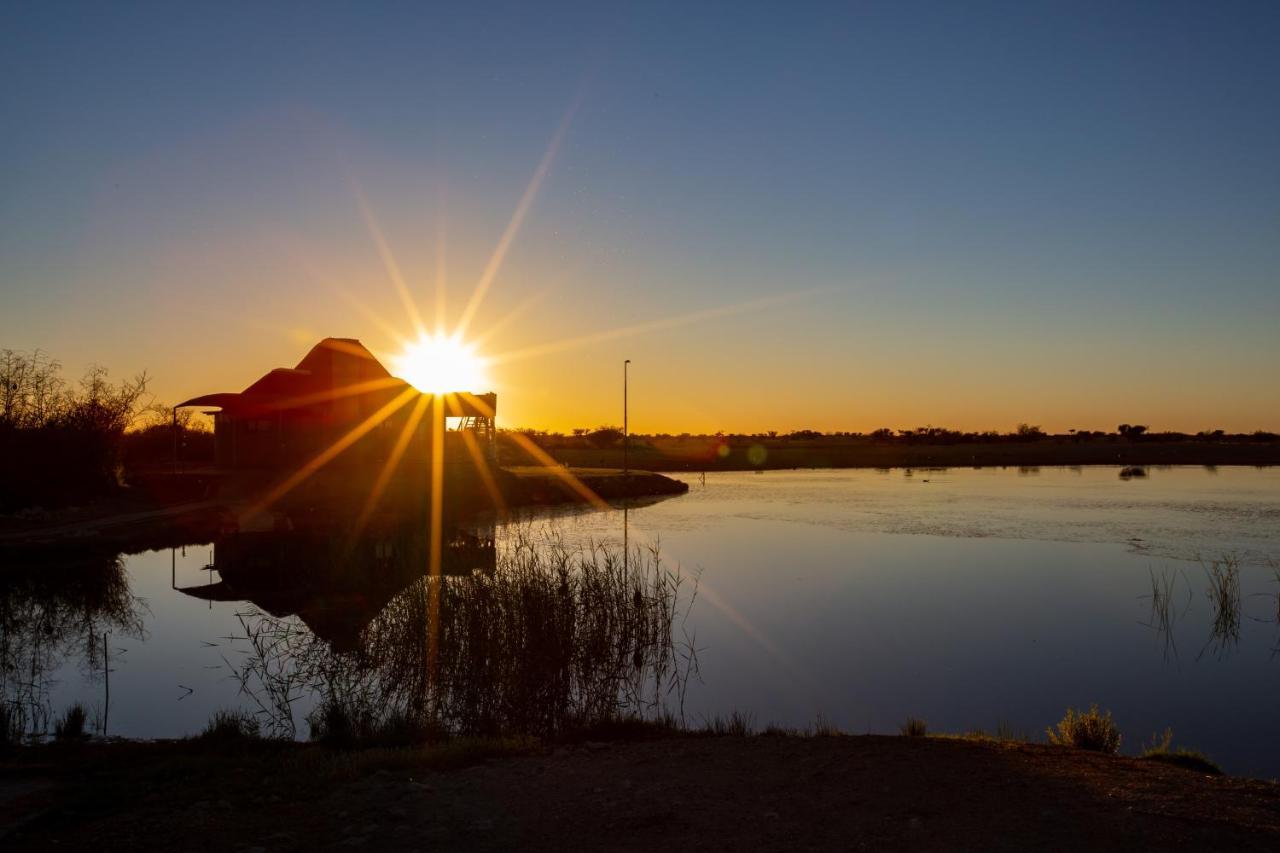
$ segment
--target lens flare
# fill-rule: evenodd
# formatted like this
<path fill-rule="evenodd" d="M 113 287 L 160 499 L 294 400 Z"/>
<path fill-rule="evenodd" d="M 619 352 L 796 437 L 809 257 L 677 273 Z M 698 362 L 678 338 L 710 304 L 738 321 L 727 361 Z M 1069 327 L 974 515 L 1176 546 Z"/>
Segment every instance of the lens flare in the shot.
<path fill-rule="evenodd" d="M 483 392 L 488 390 L 489 382 L 486 360 L 477 354 L 474 345 L 462 341 L 458 336 L 424 335 L 407 345 L 401 353 L 392 359 L 396 374 L 423 393 L 440 394 L 459 392 Z"/>

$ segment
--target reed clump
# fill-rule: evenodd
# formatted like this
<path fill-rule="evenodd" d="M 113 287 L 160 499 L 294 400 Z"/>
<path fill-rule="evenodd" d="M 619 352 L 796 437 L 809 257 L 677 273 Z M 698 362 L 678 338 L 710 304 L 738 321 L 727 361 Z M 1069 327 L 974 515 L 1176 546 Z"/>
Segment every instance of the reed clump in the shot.
<path fill-rule="evenodd" d="M 1210 638 L 1207 647 L 1214 646 L 1223 652 L 1239 644 L 1241 629 L 1241 594 L 1239 561 L 1234 555 L 1225 555 L 1219 559 L 1202 564 L 1209 583 L 1207 593 L 1212 613 L 1212 622 Z"/>
<path fill-rule="evenodd" d="M 0 753 L 7 753 L 21 744 L 27 727 L 26 715 L 22 706 L 16 703 L 0 702 Z"/>
<path fill-rule="evenodd" d="M 925 737 L 927 734 L 927 725 L 926 721 L 909 715 L 906 720 L 900 727 L 900 735 L 907 737 Z"/>
<path fill-rule="evenodd" d="M 735 710 L 727 716 L 716 715 L 705 719 L 700 733 L 714 736 L 747 737 L 754 735 L 756 731 L 755 723 L 753 715 Z"/>
<path fill-rule="evenodd" d="M 69 741 L 83 739 L 86 735 L 86 724 L 88 717 L 85 707 L 81 703 L 77 702 L 71 705 L 60 719 L 56 721 L 54 729 L 55 739 L 62 741 Z"/>
<path fill-rule="evenodd" d="M 1169 764 L 1209 775 L 1223 775 L 1221 768 L 1205 754 L 1197 750 L 1173 746 L 1173 728 L 1166 728 L 1162 735 L 1153 734 L 1151 742 L 1145 746 L 1141 755 L 1142 759 Z"/>
<path fill-rule="evenodd" d="M 1073 708 L 1068 708 L 1064 717 L 1055 727 L 1046 730 L 1049 743 L 1080 749 L 1115 754 L 1120 749 L 1121 735 L 1112 718 L 1110 710 L 1102 714 L 1095 703 L 1087 712 L 1080 712 Z"/>
<path fill-rule="evenodd" d="M 216 710 L 198 739 L 204 742 L 211 742 L 223 744 L 261 740 L 261 725 L 253 714 L 239 709 Z"/>
<path fill-rule="evenodd" d="M 552 739 L 623 720 L 682 718 L 686 683 L 697 668 L 692 636 L 679 635 L 697 589 L 685 587 L 686 578 L 663 562 L 657 547 L 624 551 L 598 545 L 569 549 L 557 536 L 516 529 L 501 543 L 493 569 L 454 576 L 419 577 L 397 592 L 348 647 L 336 648 L 295 620 L 258 613 L 242 620 L 251 652 L 235 669 L 244 692 L 254 699 L 274 734 L 294 737 L 293 708 L 300 698 L 315 697 L 317 710 L 308 718 L 314 739 L 334 744 L 408 743 L 439 738 L 529 736 Z"/>

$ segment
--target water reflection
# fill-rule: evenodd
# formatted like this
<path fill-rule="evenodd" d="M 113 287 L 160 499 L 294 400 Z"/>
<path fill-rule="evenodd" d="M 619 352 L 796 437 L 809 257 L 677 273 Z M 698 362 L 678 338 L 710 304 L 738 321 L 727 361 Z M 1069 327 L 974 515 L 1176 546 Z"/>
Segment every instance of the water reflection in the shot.
<path fill-rule="evenodd" d="M 276 736 L 296 737 L 301 721 L 294 708 L 308 704 L 316 708 L 307 721 L 332 730 L 336 718 L 369 730 L 392 722 L 460 734 L 551 733 L 626 716 L 677 713 L 694 663 L 692 644 L 675 638 L 694 591 L 677 570 L 666 567 L 656 549 L 571 548 L 551 534 L 527 526 L 510 532 L 498 548 L 491 527 L 448 530 L 444 574 L 434 578 L 427 572 L 426 533 L 413 525 L 365 538 L 338 553 L 325 547 L 325 538 L 291 532 L 238 536 L 214 546 L 219 583 L 182 590 L 195 596 L 248 600 L 256 606 L 240 614 L 242 657 L 228 662 L 247 697 Z"/>
<path fill-rule="evenodd" d="M 0 587 L 0 699 L 10 726 L 28 735 L 47 733 L 54 711 L 49 702 L 55 674 L 67 661 L 78 661 L 83 679 L 103 688 L 112 651 L 109 637 L 145 638 L 144 621 L 149 612 L 145 601 L 132 594 L 122 558 L 99 555 L 57 562 L 20 558 L 3 567 L 4 580 Z M 94 727 L 105 732 L 108 720 L 106 699 L 103 695 L 100 702 L 93 702 Z"/>
<path fill-rule="evenodd" d="M 180 593 L 210 601 L 246 601 L 273 617 L 298 617 L 315 635 L 339 649 L 351 649 L 359 643 L 360 632 L 405 588 L 428 573 L 430 564 L 430 529 L 420 522 L 402 519 L 373 526 L 357 535 L 343 534 L 341 519 L 330 517 L 323 520 L 287 521 L 277 530 L 234 534 L 213 544 L 209 584 L 179 587 Z M 493 523 L 466 527 L 449 523 L 442 538 L 441 571 L 446 575 L 467 575 L 475 571 L 493 571 L 496 559 Z M 212 581 L 215 570 L 220 579 Z"/>
<path fill-rule="evenodd" d="M 1150 572 L 1151 584 L 1151 608 L 1148 620 L 1140 624 L 1155 630 L 1163 645 L 1163 659 L 1167 664 L 1171 658 L 1177 661 L 1178 653 L 1176 641 L 1175 626 L 1178 620 L 1188 612 L 1192 603 L 1192 590 L 1184 572 L 1166 569 L 1158 575 L 1152 568 Z M 1186 595 L 1185 601 L 1181 601 L 1181 595 L 1175 592 L 1179 576 L 1184 582 Z"/>

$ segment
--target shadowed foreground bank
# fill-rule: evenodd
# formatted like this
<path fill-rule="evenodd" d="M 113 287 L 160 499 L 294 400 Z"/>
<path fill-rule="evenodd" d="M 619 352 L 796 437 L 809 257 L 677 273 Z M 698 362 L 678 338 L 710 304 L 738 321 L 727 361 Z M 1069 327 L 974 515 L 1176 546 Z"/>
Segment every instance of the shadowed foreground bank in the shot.
<path fill-rule="evenodd" d="M 548 749 L 511 742 L 406 751 L 335 752 L 314 746 L 286 745 L 235 752 L 187 743 L 84 746 L 55 760 L 49 748 L 25 750 L 0 771 L 5 849 L 146 849 L 271 850 L 334 849 L 666 849 L 1115 849 L 1275 850 L 1280 844 L 1280 785 L 1201 774 L 1151 762 L 1038 745 L 895 737 L 686 736 L 636 742 L 584 744 Z"/>

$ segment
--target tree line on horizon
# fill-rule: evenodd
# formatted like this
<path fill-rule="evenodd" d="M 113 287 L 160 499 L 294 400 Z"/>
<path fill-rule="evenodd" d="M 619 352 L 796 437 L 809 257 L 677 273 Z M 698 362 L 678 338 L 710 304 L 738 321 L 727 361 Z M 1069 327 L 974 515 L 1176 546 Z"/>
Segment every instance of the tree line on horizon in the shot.
<path fill-rule="evenodd" d="M 983 444 L 1045 441 L 1087 442 L 1096 441 L 1173 442 L 1280 442 L 1280 434 L 1260 430 L 1250 433 L 1228 433 L 1223 429 L 1203 430 L 1193 434 L 1175 431 L 1152 431 L 1148 425 L 1121 423 L 1113 431 L 1068 429 L 1065 433 L 1051 434 L 1034 424 L 1020 423 L 1011 431 L 961 431 L 931 425 L 904 429 L 880 428 L 869 432 L 851 431 L 823 431 L 808 429 L 746 433 L 719 432 L 711 433 L 630 433 L 632 448 L 643 450 L 646 445 L 686 442 L 712 442 L 778 444 L 865 442 L 900 444 Z M 602 425 L 595 428 L 574 428 L 568 433 L 530 428 L 502 428 L 499 433 L 520 433 L 546 449 L 608 449 L 622 446 L 622 428 L 614 425 Z"/>

